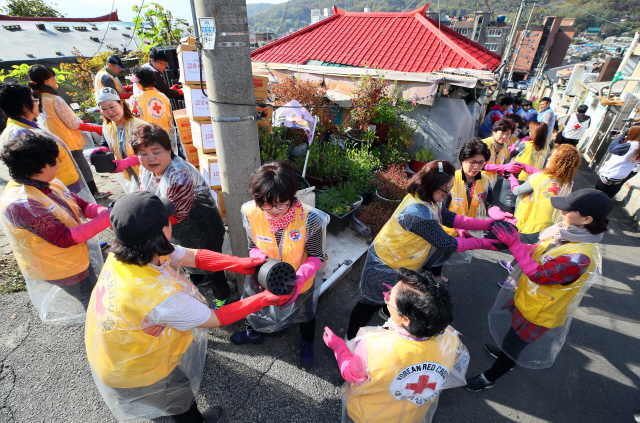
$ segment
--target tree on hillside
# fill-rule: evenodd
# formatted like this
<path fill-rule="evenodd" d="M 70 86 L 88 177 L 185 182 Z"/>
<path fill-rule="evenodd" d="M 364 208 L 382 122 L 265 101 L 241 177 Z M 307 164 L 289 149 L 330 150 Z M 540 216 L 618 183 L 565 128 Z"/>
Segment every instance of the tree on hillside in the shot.
<path fill-rule="evenodd" d="M 187 21 L 183 19 L 174 18 L 173 14 L 158 3 L 153 2 L 142 7 L 136 6 L 132 6 L 133 12 L 138 14 L 134 20 L 134 33 L 142 39 L 148 41 L 143 49 L 145 51 L 157 46 L 167 46 L 179 44 L 186 27 L 190 29 Z"/>
<path fill-rule="evenodd" d="M 58 4 L 49 5 L 42 0 L 8 0 L 6 5 L 0 8 L 1 12 L 9 16 L 24 17 L 65 17 L 60 12 L 56 10 L 54 6 Z"/>

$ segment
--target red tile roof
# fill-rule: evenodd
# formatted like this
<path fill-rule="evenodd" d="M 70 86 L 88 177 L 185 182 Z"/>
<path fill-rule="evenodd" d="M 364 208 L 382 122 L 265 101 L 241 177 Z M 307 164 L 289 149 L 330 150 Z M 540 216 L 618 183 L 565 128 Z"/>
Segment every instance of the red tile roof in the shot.
<path fill-rule="evenodd" d="M 120 22 L 116 9 L 115 11 L 107 15 L 100 16 L 95 18 L 68 18 L 46 17 L 20 17 L 4 15 L 0 15 L 0 21 L 26 21 L 49 22 L 85 22 L 89 23 L 94 22 Z"/>
<path fill-rule="evenodd" d="M 370 13 L 346 12 L 333 5 L 333 12 L 331 16 L 281 39 L 254 50 L 250 53 L 253 61 L 277 63 L 298 63 L 303 64 L 310 60 L 316 60 L 352 66 L 368 66 L 388 70 L 406 72 L 429 72 L 446 68 L 461 68 L 481 70 L 494 70 L 500 63 L 500 56 L 488 50 L 464 36 L 445 26 L 438 27 L 438 22 L 424 16 L 428 4 L 421 8 L 407 13 Z"/>

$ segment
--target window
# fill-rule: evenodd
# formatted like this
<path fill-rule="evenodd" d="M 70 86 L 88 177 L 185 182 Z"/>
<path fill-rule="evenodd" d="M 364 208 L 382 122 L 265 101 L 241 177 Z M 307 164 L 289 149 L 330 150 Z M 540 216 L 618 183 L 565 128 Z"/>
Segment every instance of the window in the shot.
<path fill-rule="evenodd" d="M 468 29 L 466 28 L 461 28 L 456 31 L 462 35 L 466 36 L 468 32 Z"/>
<path fill-rule="evenodd" d="M 488 32 L 488 36 L 491 37 L 500 37 L 501 35 L 501 29 L 490 29 Z"/>
<path fill-rule="evenodd" d="M 485 45 L 485 49 L 486 47 L 489 51 L 496 52 L 498 48 L 498 44 L 496 43 L 488 43 L 486 44 Z"/>

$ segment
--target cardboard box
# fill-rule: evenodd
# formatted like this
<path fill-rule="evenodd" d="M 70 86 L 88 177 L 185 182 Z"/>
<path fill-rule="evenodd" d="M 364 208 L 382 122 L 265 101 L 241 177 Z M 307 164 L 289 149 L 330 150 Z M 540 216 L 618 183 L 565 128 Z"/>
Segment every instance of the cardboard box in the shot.
<path fill-rule="evenodd" d="M 254 90 L 255 101 L 258 103 L 267 103 L 267 92 L 255 92 Z"/>
<path fill-rule="evenodd" d="M 198 171 L 199 169 L 199 157 L 194 158 L 188 159 L 188 162 L 194 166 Z"/>
<path fill-rule="evenodd" d="M 257 75 L 253 75 L 253 80 L 254 92 L 266 92 L 268 88 L 268 77 L 264 76 Z"/>
<path fill-rule="evenodd" d="M 264 112 L 266 115 L 266 117 L 258 121 L 257 122 L 258 127 L 266 126 L 271 127 L 272 118 L 273 112 L 273 108 L 271 107 L 260 108 L 262 107 L 256 107 L 256 110 Z"/>
<path fill-rule="evenodd" d="M 188 133 L 184 132 L 185 133 L 180 133 L 180 138 L 183 144 L 193 144 L 193 136 L 191 132 Z"/>
<path fill-rule="evenodd" d="M 180 40 L 180 44 L 185 45 L 195 46 L 195 41 L 194 37 L 188 36 L 184 37 L 183 36 Z"/>
<path fill-rule="evenodd" d="M 205 180 L 211 188 L 217 188 L 221 187 L 221 181 L 219 169 L 217 156 L 213 154 L 209 154 L 198 152 L 199 158 L 199 164 L 200 172 Z"/>
<path fill-rule="evenodd" d="M 182 89 L 185 97 L 185 109 L 187 114 L 192 120 L 201 121 L 210 121 L 210 112 L 208 99 L 205 94 L 203 94 L 199 85 L 184 85 Z"/>
<path fill-rule="evenodd" d="M 221 188 L 217 188 L 215 189 L 211 189 L 211 193 L 213 197 L 217 204 L 221 217 L 225 218 L 226 216 L 226 210 L 225 210 L 223 194 Z"/>
<path fill-rule="evenodd" d="M 198 149 L 192 144 L 188 144 L 183 146 L 185 147 L 185 148 L 188 161 L 191 162 L 193 158 L 193 160 L 197 160 L 199 164 L 198 153 Z"/>
<path fill-rule="evenodd" d="M 214 153 L 216 149 L 214 137 L 212 129 L 212 122 L 196 121 L 191 121 L 191 126 L 193 137 L 193 144 L 198 147 L 201 152 L 206 153 Z"/>
<path fill-rule="evenodd" d="M 197 51 L 195 45 L 186 44 L 182 44 L 178 46 L 176 50 L 176 53 L 178 53 L 186 51 Z"/>
<path fill-rule="evenodd" d="M 181 109 L 177 110 L 174 110 L 173 113 L 174 118 L 178 131 L 181 135 L 184 133 L 191 134 L 191 129 L 189 116 L 187 114 L 185 109 Z"/>
<path fill-rule="evenodd" d="M 200 84 L 200 62 L 197 51 L 182 51 L 177 54 L 180 70 L 179 82 L 183 84 Z M 202 81 L 205 82 L 205 74 L 203 68 L 202 73 Z"/>

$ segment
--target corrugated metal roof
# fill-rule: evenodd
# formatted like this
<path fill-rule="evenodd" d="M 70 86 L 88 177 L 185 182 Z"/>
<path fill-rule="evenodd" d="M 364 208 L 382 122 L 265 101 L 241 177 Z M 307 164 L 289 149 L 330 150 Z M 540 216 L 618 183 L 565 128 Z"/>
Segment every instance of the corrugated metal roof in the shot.
<path fill-rule="evenodd" d="M 10 30 L 0 27 L 0 62 L 12 61 L 19 62 L 36 59 L 47 59 L 73 56 L 72 52 L 73 48 L 78 49 L 83 56 L 90 57 L 99 52 L 108 52 L 113 51 L 110 47 L 121 49 L 128 44 L 128 50 L 135 50 L 140 44 L 140 40 L 133 33 L 134 24 L 130 22 L 87 22 L 80 19 L 76 21 L 55 22 L 23 21 L 18 20 L 12 21 L 2 20 L 2 26 L 21 25 L 19 30 Z M 104 41 L 101 45 L 104 36 Z"/>
<path fill-rule="evenodd" d="M 428 6 L 406 13 L 367 13 L 345 12 L 334 6 L 332 16 L 281 39 L 252 51 L 251 56 L 253 61 L 280 63 L 305 63 L 312 60 L 352 66 L 366 66 L 389 70 L 405 72 L 429 72 L 445 68 L 463 68 L 483 70 L 494 70 L 500 63 L 500 56 L 488 50 L 464 36 L 445 26 L 438 30 L 438 22 L 423 16 Z"/>

